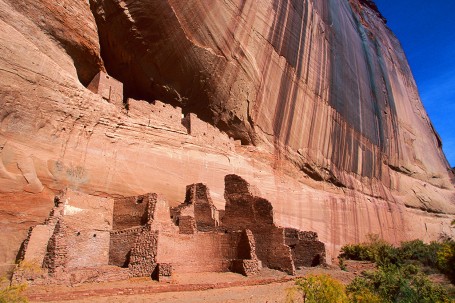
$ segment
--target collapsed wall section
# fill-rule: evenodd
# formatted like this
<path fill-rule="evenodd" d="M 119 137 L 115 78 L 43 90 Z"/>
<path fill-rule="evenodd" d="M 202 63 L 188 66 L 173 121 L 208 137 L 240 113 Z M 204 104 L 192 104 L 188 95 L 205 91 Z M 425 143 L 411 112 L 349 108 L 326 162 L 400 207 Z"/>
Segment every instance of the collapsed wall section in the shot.
<path fill-rule="evenodd" d="M 186 186 L 186 190 L 185 201 L 177 207 L 171 209 L 173 221 L 186 233 L 195 233 L 190 230 L 192 230 L 194 225 L 198 231 L 213 231 L 220 223 L 219 212 L 212 201 L 209 190 L 205 184 L 199 183 Z"/>
<path fill-rule="evenodd" d="M 273 221 L 273 208 L 270 202 L 263 198 L 256 196 L 258 191 L 242 178 L 236 175 L 227 175 L 225 178 L 225 196 L 226 202 L 225 213 L 223 219 L 223 226 L 230 230 L 241 229 L 250 229 L 255 239 L 257 256 L 264 266 L 271 268 L 282 270 L 290 274 L 295 274 L 295 268 L 293 262 L 290 248 L 285 244 L 284 229 L 277 227 Z"/>
<path fill-rule="evenodd" d="M 120 230 L 143 225 L 147 223 L 148 219 L 148 214 L 147 212 L 149 197 L 145 195 L 138 196 L 119 198 L 114 199 L 113 222 L 113 230 Z"/>
<path fill-rule="evenodd" d="M 319 241 L 317 233 L 309 231 L 301 231 L 296 229 L 290 228 L 285 228 L 285 240 L 286 244 L 291 248 L 292 257 L 296 268 L 317 266 L 325 263 L 325 246 L 323 242 Z"/>

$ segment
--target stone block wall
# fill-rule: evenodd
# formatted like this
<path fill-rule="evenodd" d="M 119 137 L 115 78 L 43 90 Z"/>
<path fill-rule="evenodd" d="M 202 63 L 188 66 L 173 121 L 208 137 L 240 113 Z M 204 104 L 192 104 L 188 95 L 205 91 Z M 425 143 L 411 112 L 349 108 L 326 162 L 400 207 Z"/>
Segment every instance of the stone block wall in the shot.
<path fill-rule="evenodd" d="M 157 263 L 168 263 L 172 264 L 174 272 L 180 273 L 197 272 L 223 272 L 230 271 L 231 261 L 238 258 L 238 244 L 241 237 L 241 233 L 225 233 L 210 232 L 206 233 L 197 233 L 192 235 L 178 234 L 167 234 L 163 233 L 159 235 Z"/>
<path fill-rule="evenodd" d="M 311 241 L 301 240 L 299 243 L 292 251 L 294 262 L 296 267 L 309 267 L 321 265 L 325 263 L 325 244 L 320 241 Z"/>
<path fill-rule="evenodd" d="M 43 262 L 43 267 L 48 269 L 49 274 L 53 274 L 59 271 L 63 271 L 63 269 L 67 267 L 68 259 L 68 246 L 66 241 L 67 235 L 67 229 L 65 224 L 62 219 L 56 223 L 55 227 L 54 232 L 47 245 L 46 250 L 46 255 Z"/>
<path fill-rule="evenodd" d="M 219 213 L 211 198 L 209 190 L 205 184 L 199 183 L 195 184 L 187 185 L 185 200 L 182 204 L 172 209 L 172 215 L 175 223 L 180 226 L 181 223 L 186 225 L 180 230 L 187 230 L 187 227 L 191 220 L 187 217 L 193 217 L 198 231 L 206 232 L 209 231 L 214 231 L 217 226 L 219 226 Z"/>
<path fill-rule="evenodd" d="M 226 134 L 222 132 L 217 128 L 206 122 L 199 119 L 196 114 L 192 113 L 188 113 L 182 121 L 183 125 L 187 128 L 189 134 L 197 138 L 201 142 L 210 145 L 218 147 L 222 147 L 229 150 L 235 150 L 235 141 Z"/>
<path fill-rule="evenodd" d="M 249 276 L 257 274 L 260 268 L 259 262 L 257 259 L 253 260 L 244 260 L 238 259 L 232 261 L 230 270 L 233 272 L 241 274 L 245 276 Z"/>
<path fill-rule="evenodd" d="M 61 198 L 63 210 L 62 214 L 66 228 L 65 240 L 68 246 L 67 263 L 67 267 L 84 267 L 105 265 L 108 264 L 109 256 L 110 231 L 112 230 L 113 218 L 113 199 L 89 195 L 77 192 L 67 189 Z"/>
<path fill-rule="evenodd" d="M 219 225 L 217 209 L 212 205 L 207 204 L 197 203 L 194 207 L 195 217 L 197 228 L 200 231 L 210 231 L 212 230 Z"/>
<path fill-rule="evenodd" d="M 290 228 L 286 228 L 285 231 L 286 240 L 286 244 L 291 248 L 292 256 L 296 267 L 308 267 L 320 265 L 325 263 L 325 247 L 324 243 L 318 240 L 317 233 L 310 231 L 301 231 L 296 229 Z"/>
<path fill-rule="evenodd" d="M 162 232 L 176 233 L 178 232 L 178 228 L 171 219 L 171 214 L 169 205 L 165 199 L 160 195 L 153 193 L 147 195 L 149 199 L 148 208 L 148 223 L 146 223 L 151 225 L 151 229 L 158 230 Z"/>
<path fill-rule="evenodd" d="M 157 253 L 159 232 L 155 230 L 151 230 L 149 226 L 145 226 L 142 230 L 140 234 L 137 238 L 131 250 L 129 264 L 129 268 L 132 276 L 137 277 L 151 276 L 155 269 L 157 262 Z"/>
<path fill-rule="evenodd" d="M 225 193 L 226 205 L 222 223 L 223 226 L 230 230 L 238 228 L 247 229 L 251 230 L 255 240 L 257 258 L 261 261 L 264 266 L 275 269 L 282 270 L 290 274 L 295 274 L 295 268 L 293 262 L 290 248 L 285 242 L 284 229 L 275 226 L 273 222 L 273 208 L 270 202 L 265 199 L 255 195 L 258 191 L 242 178 L 236 175 L 227 175 L 225 178 Z"/>
<path fill-rule="evenodd" d="M 195 234 L 197 231 L 196 221 L 195 221 L 194 217 L 190 216 L 180 216 L 178 219 L 178 221 L 179 233 L 184 234 Z"/>
<path fill-rule="evenodd" d="M 120 230 L 143 225 L 147 223 L 148 219 L 148 205 L 150 198 L 148 195 L 141 195 L 132 197 L 118 198 L 114 199 L 113 220 L 113 230 Z"/>
<path fill-rule="evenodd" d="M 223 226 L 232 229 L 249 229 L 253 231 L 257 229 L 267 228 L 273 228 L 273 208 L 270 202 L 263 198 L 257 196 L 258 191 L 247 183 L 244 179 L 236 175 L 227 175 L 225 178 L 225 192 L 224 194 L 226 201 L 225 211 L 223 217 Z"/>
<path fill-rule="evenodd" d="M 103 231 L 99 230 L 92 230 L 76 231 L 73 229 L 68 231 L 66 237 L 66 241 L 68 248 L 67 259 L 68 257 L 67 267 L 72 268 L 98 266 L 107 265 L 109 261 L 110 231 L 108 230 Z"/>
<path fill-rule="evenodd" d="M 87 88 L 91 91 L 102 96 L 106 100 L 111 103 L 115 104 L 116 106 L 123 107 L 123 83 L 108 75 L 104 72 L 100 71 L 93 79 L 90 83 Z"/>
<path fill-rule="evenodd" d="M 231 271 L 242 274 L 246 276 L 253 275 L 257 273 L 262 266 L 262 263 L 258 259 L 256 252 L 256 245 L 253 233 L 249 230 L 243 230 L 240 235 L 237 251 L 237 259 L 232 261 L 231 266 Z"/>
<path fill-rule="evenodd" d="M 136 244 L 137 238 L 141 235 L 143 227 L 141 226 L 127 229 L 112 231 L 110 235 L 109 261 L 109 264 L 121 267 L 128 267 L 130 259 L 130 255 L 132 247 Z"/>
<path fill-rule="evenodd" d="M 137 100 L 130 98 L 128 100 L 128 115 L 133 116 L 143 121 L 146 126 L 157 127 L 176 131 L 187 134 L 188 132 L 187 128 L 182 123 L 183 116 L 181 108 L 170 105 L 157 100 L 152 102 L 148 102 L 143 100 Z"/>
<path fill-rule="evenodd" d="M 183 119 L 182 109 L 179 107 L 174 107 L 170 105 L 157 100 L 153 101 L 155 102 L 150 103 L 150 110 L 153 116 L 158 120 L 166 121 L 169 125 L 173 127 L 182 128 L 182 117 Z"/>
<path fill-rule="evenodd" d="M 173 270 L 172 264 L 166 263 L 158 263 L 156 266 L 154 271 L 152 275 L 152 278 L 158 281 L 163 282 L 169 282 L 172 280 L 172 276 Z"/>
<path fill-rule="evenodd" d="M 42 265 L 47 252 L 47 245 L 52 236 L 54 232 L 55 224 L 43 224 L 41 225 L 37 225 L 30 230 L 27 239 L 24 243 L 23 251 L 23 255 L 19 259 L 29 264 L 33 264 L 38 266 Z"/>

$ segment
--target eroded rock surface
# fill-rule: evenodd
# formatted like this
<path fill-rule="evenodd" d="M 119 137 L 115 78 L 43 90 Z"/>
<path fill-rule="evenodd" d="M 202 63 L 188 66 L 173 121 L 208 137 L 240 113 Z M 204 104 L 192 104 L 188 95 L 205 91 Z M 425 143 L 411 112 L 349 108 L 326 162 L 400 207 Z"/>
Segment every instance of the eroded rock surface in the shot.
<path fill-rule="evenodd" d="M 214 206 L 224 209 L 224 175 L 234 173 L 248 179 L 273 206 L 275 222 L 280 226 L 315 231 L 326 245 L 328 263 L 343 243 L 362 241 L 367 233 L 377 233 L 392 242 L 416 238 L 432 240 L 443 234 L 454 235 L 450 223 L 455 212 L 454 177 L 441 150 L 441 143 L 424 110 L 401 46 L 369 1 L 325 0 L 313 1 L 269 0 L 189 1 L 167 0 L 144 1 L 91 0 L 90 4 L 68 0 L 57 2 L 0 0 L 0 207 L 0 261 L 6 268 L 12 264 L 29 227 L 42 224 L 52 207 L 54 193 L 67 187 L 98 196 L 131 196 L 153 191 L 162 193 L 174 207 L 185 196 L 185 185 L 202 182 L 209 187 Z M 104 66 L 109 74 L 124 84 L 124 100 L 129 109 L 113 104 L 85 87 Z M 182 122 L 181 114 L 191 114 Z"/>

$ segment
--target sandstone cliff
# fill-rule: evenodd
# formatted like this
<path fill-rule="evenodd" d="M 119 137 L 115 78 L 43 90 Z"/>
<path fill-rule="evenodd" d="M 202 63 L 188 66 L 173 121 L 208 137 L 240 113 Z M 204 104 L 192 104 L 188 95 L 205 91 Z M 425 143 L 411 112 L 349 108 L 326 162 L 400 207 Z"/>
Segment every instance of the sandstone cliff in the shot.
<path fill-rule="evenodd" d="M 371 1 L 347 0 L 222 0 L 206 1 L 150 0 L 124 1 L 120 0 L 60 1 L 39 0 L 27 1 L 0 0 L 0 185 L 1 263 L 6 266 L 12 263 L 28 228 L 42 222 L 53 206 L 52 195 L 66 186 L 95 195 L 120 196 L 159 192 L 176 205 L 183 201 L 185 185 L 200 182 L 208 183 L 215 204 L 223 209 L 223 178 L 230 173 L 236 173 L 257 186 L 274 207 L 276 219 L 281 226 L 317 231 L 327 246 L 328 262 L 343 243 L 363 240 L 367 233 L 376 233 L 393 242 L 414 238 L 435 239 L 442 233 L 454 235 L 449 223 L 455 214 L 454 176 L 441 150 L 441 143 L 421 103 L 413 77 L 400 44 L 384 23 L 384 19 Z M 85 87 L 99 71 L 106 71 L 124 84 L 124 97 L 152 101 L 156 99 L 182 108 L 184 114 L 193 113 L 208 123 L 206 132 L 192 132 L 173 120 L 181 112 L 173 107 L 166 108 L 174 118 L 162 117 L 147 102 L 131 101 L 129 110 L 108 102 Z M 244 145 L 230 144 L 227 135 Z M 226 133 L 218 133 L 211 125 Z"/>

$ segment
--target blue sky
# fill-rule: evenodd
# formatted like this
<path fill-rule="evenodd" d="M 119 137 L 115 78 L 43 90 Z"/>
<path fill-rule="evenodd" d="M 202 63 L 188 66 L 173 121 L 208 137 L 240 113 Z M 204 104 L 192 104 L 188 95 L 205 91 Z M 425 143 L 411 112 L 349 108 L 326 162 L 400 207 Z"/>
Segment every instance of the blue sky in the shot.
<path fill-rule="evenodd" d="M 443 141 L 443 149 L 451 166 L 455 166 L 455 0 L 375 0 L 377 5 L 384 16 L 388 20 L 387 24 L 399 39 L 404 49 L 418 86 L 421 98 L 433 124 Z"/>

